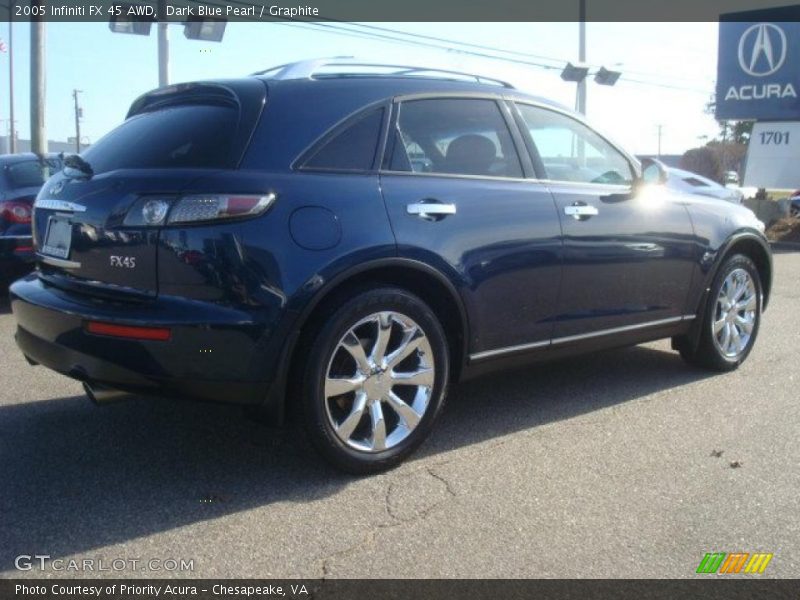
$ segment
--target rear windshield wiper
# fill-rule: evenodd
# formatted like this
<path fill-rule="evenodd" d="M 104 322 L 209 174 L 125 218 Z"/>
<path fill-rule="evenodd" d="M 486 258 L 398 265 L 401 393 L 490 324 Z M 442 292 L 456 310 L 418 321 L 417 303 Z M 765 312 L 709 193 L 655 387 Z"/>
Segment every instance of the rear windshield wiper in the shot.
<path fill-rule="evenodd" d="M 93 170 L 90 164 L 78 154 L 71 154 L 64 156 L 63 161 L 64 167 L 80 172 L 84 176 L 91 177 L 93 174 Z"/>

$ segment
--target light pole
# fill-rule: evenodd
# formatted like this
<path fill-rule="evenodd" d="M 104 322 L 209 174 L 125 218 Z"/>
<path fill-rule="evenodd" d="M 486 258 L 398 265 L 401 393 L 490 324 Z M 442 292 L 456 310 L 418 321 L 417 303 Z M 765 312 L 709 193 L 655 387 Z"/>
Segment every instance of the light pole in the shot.
<path fill-rule="evenodd" d="M 586 0 L 579 0 L 579 63 L 584 64 L 586 60 Z M 576 108 L 581 115 L 586 115 L 587 90 L 585 76 L 578 82 L 576 94 Z"/>
<path fill-rule="evenodd" d="M 16 153 L 16 136 L 15 127 L 14 104 L 14 93 L 13 54 L 14 50 L 13 33 L 13 23 L 9 18 L 9 42 L 8 46 L 9 68 L 9 116 L 10 120 L 9 125 L 9 153 L 13 154 Z"/>
<path fill-rule="evenodd" d="M 163 87 L 169 84 L 169 45 L 168 22 L 162 21 L 157 23 L 158 61 L 159 87 Z M 165 0 L 160 0 L 158 9 L 160 14 L 166 14 L 166 4 Z"/>
<path fill-rule="evenodd" d="M 30 101 L 31 135 L 31 151 L 40 155 L 45 154 L 48 150 L 45 120 L 45 23 L 37 17 L 32 17 L 31 24 L 31 66 Z"/>
<path fill-rule="evenodd" d="M 83 90 L 73 89 L 74 109 L 75 126 L 76 136 L 76 152 L 80 153 L 81 149 L 80 134 L 80 118 L 82 115 L 82 110 L 79 106 L 78 101 L 78 94 L 83 92 L 81 91 Z"/>
<path fill-rule="evenodd" d="M 221 42 L 227 22 L 223 19 L 194 19 L 183 23 L 185 37 L 188 39 Z M 151 27 L 153 21 L 128 15 L 130 4 L 119 5 L 120 12 L 112 16 L 108 26 L 113 33 L 123 33 L 149 36 Z M 168 31 L 169 21 L 164 20 L 156 23 L 157 29 L 158 75 L 159 87 L 163 87 L 169 84 L 169 36 Z M 159 0 L 158 15 L 166 15 L 166 0 Z"/>

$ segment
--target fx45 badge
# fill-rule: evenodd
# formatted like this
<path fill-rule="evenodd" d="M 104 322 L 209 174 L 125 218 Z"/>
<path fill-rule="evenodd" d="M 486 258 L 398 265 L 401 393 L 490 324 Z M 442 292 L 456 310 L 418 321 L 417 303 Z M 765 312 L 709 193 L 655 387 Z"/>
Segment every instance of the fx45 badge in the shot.
<path fill-rule="evenodd" d="M 112 267 L 133 269 L 136 265 L 136 257 L 111 255 L 110 258 L 110 266 Z"/>

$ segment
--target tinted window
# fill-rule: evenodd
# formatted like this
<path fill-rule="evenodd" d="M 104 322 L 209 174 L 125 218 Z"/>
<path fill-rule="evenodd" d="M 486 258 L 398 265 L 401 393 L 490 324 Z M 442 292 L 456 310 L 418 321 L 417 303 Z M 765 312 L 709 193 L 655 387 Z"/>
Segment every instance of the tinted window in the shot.
<path fill-rule="evenodd" d="M 221 168 L 234 166 L 236 158 L 230 154 L 239 114 L 231 107 L 193 104 L 174 106 L 134 116 L 109 133 L 82 154 L 96 173 L 125 168 L 133 169 L 148 168 Z"/>
<path fill-rule="evenodd" d="M 303 167 L 339 170 L 355 170 L 362 171 L 371 169 L 377 148 L 383 117 L 383 109 L 378 109 L 368 114 L 337 134 L 331 139 L 305 163 Z"/>
<path fill-rule="evenodd" d="M 588 127 L 576 120 L 557 112 L 527 105 L 519 105 L 520 112 L 528 128 L 548 179 L 588 183 L 627 184 L 632 182 L 633 174 L 629 163 L 617 149 Z"/>
<path fill-rule="evenodd" d="M 61 169 L 59 161 L 51 159 L 46 159 L 42 161 L 34 160 L 13 163 L 6 166 L 6 172 L 9 189 L 13 189 L 42 186 L 44 182 L 54 173 Z"/>
<path fill-rule="evenodd" d="M 497 104 L 493 100 L 471 99 L 434 99 L 404 102 L 400 106 L 397 127 L 388 168 L 392 170 L 403 171 L 509 177 L 522 177 L 522 169 L 509 130 Z"/>

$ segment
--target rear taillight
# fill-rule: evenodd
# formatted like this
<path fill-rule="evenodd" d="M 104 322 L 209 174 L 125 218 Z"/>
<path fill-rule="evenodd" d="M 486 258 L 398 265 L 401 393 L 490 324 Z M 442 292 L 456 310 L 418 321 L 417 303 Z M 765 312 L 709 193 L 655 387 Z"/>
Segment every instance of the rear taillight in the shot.
<path fill-rule="evenodd" d="M 16 201 L 8 201 L 4 202 L 0 202 L 0 216 L 7 221 L 20 224 L 27 224 L 31 223 L 31 216 L 32 212 L 31 205 L 27 203 Z"/>
<path fill-rule="evenodd" d="M 167 222 L 171 224 L 210 221 L 259 215 L 266 211 L 275 200 L 275 194 L 259 195 L 235 195 L 214 194 L 210 195 L 199 195 L 185 196 L 178 199 L 169 214 Z"/>
<path fill-rule="evenodd" d="M 275 193 L 267 194 L 207 194 L 176 197 L 141 197 L 129 210 L 124 220 L 124 226 L 156 226 L 208 222 L 228 219 L 252 217 L 260 215 L 267 211 L 276 199 Z"/>

